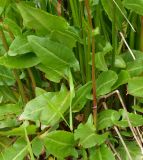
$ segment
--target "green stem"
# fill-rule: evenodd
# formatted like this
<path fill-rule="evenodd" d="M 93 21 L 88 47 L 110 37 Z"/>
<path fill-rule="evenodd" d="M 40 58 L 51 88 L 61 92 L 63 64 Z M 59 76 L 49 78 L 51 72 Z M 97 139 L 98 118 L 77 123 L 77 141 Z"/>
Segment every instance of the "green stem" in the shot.
<path fill-rule="evenodd" d="M 76 2 L 75 0 L 70 0 L 70 4 L 72 12 L 73 21 L 74 25 L 78 26 L 79 28 L 79 20 L 78 15 L 78 11 L 77 7 Z"/>
<path fill-rule="evenodd" d="M 3 46 L 7 52 L 9 49 L 9 47 L 6 39 L 3 31 L 1 27 L 0 29 L 0 37 L 2 41 L 3 45 Z"/>
<path fill-rule="evenodd" d="M 14 69 L 13 72 L 17 82 L 19 90 L 20 93 L 23 101 L 25 104 L 27 101 L 27 99 L 25 95 L 23 85 L 20 79 L 16 69 Z"/>
<path fill-rule="evenodd" d="M 36 83 L 36 82 L 32 72 L 30 68 L 27 69 L 27 70 L 32 83 L 32 88 L 35 93 Z"/>
<path fill-rule="evenodd" d="M 129 45 L 132 50 L 134 47 L 134 43 L 135 45 L 134 41 L 135 43 L 135 33 L 131 28 L 130 30 L 130 34 Z M 135 14 L 133 14 L 132 21 L 131 22 L 134 28 L 136 21 L 137 15 Z"/>
<path fill-rule="evenodd" d="M 113 4 L 113 14 L 114 12 L 113 16 L 112 27 L 112 44 L 113 48 L 112 57 L 112 68 L 114 68 L 115 62 L 115 56 L 117 52 L 117 36 L 116 23 L 116 7 L 114 3 Z"/>

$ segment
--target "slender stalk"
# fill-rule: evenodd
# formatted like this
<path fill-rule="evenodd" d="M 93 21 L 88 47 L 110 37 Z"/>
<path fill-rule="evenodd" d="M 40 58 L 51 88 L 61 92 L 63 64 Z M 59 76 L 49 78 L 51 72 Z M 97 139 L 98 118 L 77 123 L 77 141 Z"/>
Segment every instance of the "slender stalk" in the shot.
<path fill-rule="evenodd" d="M 76 26 L 80 28 L 82 28 L 82 24 L 81 19 L 82 21 L 81 13 L 83 11 L 78 10 L 79 2 L 78 2 L 75 0 L 70 0 L 70 2 L 69 0 L 71 9 L 72 13 L 73 21 L 74 26 Z M 77 45 L 77 51 L 76 49 L 77 53 L 78 58 L 79 56 L 80 71 L 82 79 L 82 82 L 84 85 L 85 81 L 85 73 L 84 62 L 84 58 L 83 54 L 84 52 L 83 47 L 79 42 Z M 80 33 L 80 37 L 83 37 L 83 35 L 81 31 Z"/>
<path fill-rule="evenodd" d="M 71 8 L 72 12 L 73 20 L 74 25 L 79 26 L 80 26 L 79 23 L 79 16 L 78 15 L 76 1 L 75 0 L 71 0 L 69 1 L 70 3 Z"/>
<path fill-rule="evenodd" d="M 92 36 L 92 83 L 93 97 L 93 118 L 95 127 L 96 127 L 97 115 L 97 103 L 96 90 L 96 86 L 95 71 L 95 38 L 96 37 Z M 85 4 L 88 16 L 88 21 L 91 29 L 93 32 L 93 28 L 91 14 L 90 12 L 92 11 L 90 11 L 89 2 L 88 0 L 85 0 Z"/>
<path fill-rule="evenodd" d="M 135 33 L 131 28 L 130 32 L 129 43 L 130 48 L 133 49 L 135 44 Z M 135 14 L 133 14 L 132 21 L 132 25 L 135 26 L 137 15 Z"/>
<path fill-rule="evenodd" d="M 9 49 L 9 47 L 6 39 L 4 33 L 2 29 L 0 29 L 0 37 L 2 41 L 3 45 L 3 46 L 7 52 Z"/>
<path fill-rule="evenodd" d="M 30 68 L 27 69 L 27 70 L 32 83 L 32 87 L 34 92 L 35 92 L 36 84 L 36 82 L 32 72 Z"/>
<path fill-rule="evenodd" d="M 27 130 L 25 126 L 24 130 L 25 132 L 25 137 L 27 142 L 28 148 L 30 154 L 31 160 L 34 160 L 35 159 L 33 153 L 30 141 L 29 140 Z"/>
<path fill-rule="evenodd" d="M 112 55 L 112 68 L 114 68 L 115 60 L 115 56 L 117 52 L 117 35 L 116 22 L 116 7 L 114 3 L 113 4 L 113 14 L 114 12 L 113 16 L 112 29 L 112 44 L 113 48 Z"/>
<path fill-rule="evenodd" d="M 57 9 L 58 16 L 61 16 L 61 6 L 62 0 L 58 0 L 56 9 Z"/>
<path fill-rule="evenodd" d="M 13 72 L 17 82 L 19 90 L 20 93 L 24 103 L 28 102 L 27 101 L 27 99 L 25 95 L 23 85 L 20 79 L 16 69 L 14 69 Z"/>

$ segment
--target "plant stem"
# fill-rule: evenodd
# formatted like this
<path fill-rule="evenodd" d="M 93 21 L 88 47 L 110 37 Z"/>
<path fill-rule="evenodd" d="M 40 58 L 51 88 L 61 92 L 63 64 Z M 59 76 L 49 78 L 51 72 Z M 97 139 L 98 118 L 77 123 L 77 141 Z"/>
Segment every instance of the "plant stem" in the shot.
<path fill-rule="evenodd" d="M 0 29 L 0 37 L 2 41 L 3 45 L 3 46 L 7 52 L 9 49 L 9 47 L 6 39 L 4 33 L 2 29 Z"/>
<path fill-rule="evenodd" d="M 27 69 L 27 70 L 32 83 L 32 88 L 35 93 L 36 84 L 33 74 L 30 68 Z"/>
<path fill-rule="evenodd" d="M 19 90 L 20 93 L 23 101 L 25 104 L 27 101 L 27 99 L 25 95 L 23 85 L 20 79 L 16 69 L 14 69 L 13 72 L 17 82 Z"/>
<path fill-rule="evenodd" d="M 113 14 L 114 12 L 113 16 L 112 29 L 112 44 L 113 48 L 112 57 L 112 68 L 114 68 L 115 62 L 115 56 L 117 52 L 117 35 L 116 22 L 116 7 L 114 3 L 113 4 Z"/>
<path fill-rule="evenodd" d="M 34 160 L 35 159 L 33 153 L 30 141 L 29 140 L 27 130 L 25 126 L 24 130 L 25 132 L 25 137 L 27 142 L 28 148 L 30 154 L 31 160 Z"/>
<path fill-rule="evenodd" d="M 97 117 L 97 106 L 96 91 L 96 87 L 95 72 L 95 38 L 92 34 L 92 83 L 93 97 L 93 119 L 95 127 L 96 127 Z M 93 30 L 93 28 L 91 15 L 90 11 L 89 2 L 88 0 L 85 0 L 85 4 L 88 16 L 88 20 L 91 30 L 92 32 Z"/>

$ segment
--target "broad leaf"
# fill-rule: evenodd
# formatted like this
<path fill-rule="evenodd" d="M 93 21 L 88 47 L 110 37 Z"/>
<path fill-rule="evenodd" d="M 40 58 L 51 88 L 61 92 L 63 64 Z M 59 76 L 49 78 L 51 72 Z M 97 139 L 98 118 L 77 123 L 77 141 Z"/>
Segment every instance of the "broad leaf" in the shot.
<path fill-rule="evenodd" d="M 122 23 L 124 19 L 123 14 L 122 16 L 122 12 L 124 14 L 126 14 L 126 12 L 122 4 L 121 0 L 116 0 L 115 2 L 117 3 L 118 7 L 114 4 L 113 0 L 107 1 L 109 0 L 101 0 L 103 7 L 108 16 L 111 21 L 115 20 L 114 19 L 114 7 L 116 10 L 116 15 L 115 13 L 116 19 L 116 20 L 118 27 L 122 28 L 121 27 Z M 120 11 L 119 9 L 120 7 Z"/>
<path fill-rule="evenodd" d="M 126 145 L 128 149 L 129 153 L 130 153 L 133 160 L 141 160 L 143 157 L 141 152 L 140 149 L 135 141 L 126 141 Z M 129 160 L 128 155 L 125 150 L 122 144 L 121 143 L 117 149 L 118 153 L 119 153 L 122 160 L 127 160 L 128 158 Z"/>
<path fill-rule="evenodd" d="M 97 91 L 97 96 L 99 96 L 104 95 L 108 93 L 112 90 L 111 88 L 117 80 L 118 78 L 117 74 L 113 71 L 109 70 L 110 71 L 102 72 L 97 79 L 96 83 L 97 87 L 96 93 Z"/>
<path fill-rule="evenodd" d="M 11 44 L 9 48 L 8 55 L 10 56 L 14 56 L 24 54 L 29 52 L 33 52 L 32 51 L 30 44 L 28 42 L 26 37 L 24 36 L 17 36 Z"/>
<path fill-rule="evenodd" d="M 24 110 L 24 111 L 20 117 L 21 120 L 30 120 L 35 121 L 35 122 L 39 120 L 42 124 L 49 125 L 55 125 L 62 117 L 63 121 L 64 119 L 63 115 L 65 111 L 69 108 L 70 102 L 70 94 L 64 86 L 63 85 L 60 92 L 48 92 L 43 94 L 28 102 Z"/>
<path fill-rule="evenodd" d="M 143 60 L 135 60 L 132 62 L 128 62 L 127 65 L 127 70 L 133 78 L 134 75 L 135 76 L 136 76 L 140 75 L 143 71 Z"/>
<path fill-rule="evenodd" d="M 3 160 L 23 160 L 28 151 L 28 147 L 27 144 L 24 139 L 20 138 L 13 144 L 13 145 L 3 151 L 0 155 L 0 159 Z"/>
<path fill-rule="evenodd" d="M 76 130 L 75 131 L 74 136 L 75 140 L 79 140 L 79 145 L 80 145 L 85 148 L 90 148 L 98 144 L 99 145 L 103 143 L 107 138 L 108 137 L 108 133 L 102 134 L 104 135 L 99 135 L 95 133 L 95 127 L 93 123 L 92 117 L 90 115 L 86 124 L 80 124 Z"/>
<path fill-rule="evenodd" d="M 132 108 L 138 112 L 139 112 L 143 113 L 143 107 L 136 105 L 132 106 Z"/>
<path fill-rule="evenodd" d="M 40 61 L 38 57 L 36 57 L 34 53 L 30 53 L 26 54 L 18 56 L 14 56 L 12 57 L 7 55 L 0 57 L 0 64 L 5 66 L 9 68 L 16 68 L 20 69 L 23 68 L 27 68 L 32 67 L 40 63 Z"/>
<path fill-rule="evenodd" d="M 36 137 L 36 139 L 35 137 L 33 141 L 32 139 L 32 150 L 34 154 L 34 155 L 39 157 L 39 156 L 42 152 L 43 148 L 44 148 L 42 140 L 40 138 Z"/>
<path fill-rule="evenodd" d="M 73 133 L 68 132 L 64 131 L 54 131 L 50 133 L 48 133 L 48 134 L 45 138 L 44 136 L 43 142 L 44 140 L 44 144 L 47 150 L 50 154 L 52 154 L 58 158 L 64 158 L 68 156 L 72 156 L 77 157 L 77 153 L 74 147 L 75 143 L 74 141 L 74 137 Z"/>
<path fill-rule="evenodd" d="M 51 40 L 56 41 L 60 43 L 65 45 L 66 46 L 70 48 L 72 48 L 76 46 L 76 38 L 75 38 L 69 34 L 65 32 L 57 31 L 52 31 L 50 37 Z"/>
<path fill-rule="evenodd" d="M 15 84 L 15 80 L 13 75 L 12 70 L 0 65 L 0 86 L 5 85 L 11 86 Z"/>
<path fill-rule="evenodd" d="M 49 32 L 53 30 L 60 30 L 64 31 L 64 30 L 68 29 L 68 25 L 64 18 L 53 15 L 46 12 L 40 9 L 36 8 L 30 6 L 25 4 L 26 3 L 20 2 L 22 3 L 18 3 L 17 6 L 23 18 L 23 20 L 24 26 L 25 26 L 29 28 L 34 29 L 39 32 L 43 34 L 47 34 Z"/>
<path fill-rule="evenodd" d="M 53 72 L 60 72 L 60 74 L 64 74 L 69 67 L 73 67 L 76 71 L 77 70 L 79 66 L 78 67 L 78 62 L 75 57 L 74 54 L 71 49 L 59 43 L 52 41 L 47 38 L 42 38 L 35 36 L 30 36 L 29 35 L 28 40 L 32 48 L 35 53 L 39 58 L 40 59 L 42 64 L 43 64 L 49 68 L 53 70 L 55 71 Z"/>
<path fill-rule="evenodd" d="M 122 119 L 120 121 L 116 122 L 116 126 L 117 125 L 120 127 L 128 127 L 129 125 L 127 118 L 127 114 L 128 116 L 128 117 L 130 121 L 130 123 L 131 123 L 133 127 L 142 126 L 143 124 L 143 116 L 138 114 L 132 113 L 127 112 L 126 114 L 126 111 L 122 110 L 120 110 L 120 111 L 122 115 Z"/>
<path fill-rule="evenodd" d="M 122 69 L 118 75 L 118 80 L 116 82 L 112 87 L 113 90 L 117 89 L 118 87 L 124 84 L 128 83 L 128 82 L 130 78 L 130 76 L 128 72 L 129 71 L 123 70 Z"/>
<path fill-rule="evenodd" d="M 120 55 L 116 55 L 115 58 L 115 67 L 120 68 L 125 68 L 126 66 L 126 64 L 122 57 Z"/>
<path fill-rule="evenodd" d="M 21 126 L 10 130 L 4 131 L 0 131 L 0 135 L 15 136 L 25 136 L 24 126 L 22 124 Z M 36 126 L 32 125 L 30 125 L 26 127 L 27 133 L 28 135 L 32 135 L 36 133 L 36 128 L 37 130 Z"/>
<path fill-rule="evenodd" d="M 7 26 L 5 27 L 9 27 L 8 28 L 14 35 L 15 36 L 21 36 L 22 35 L 22 31 L 20 27 L 15 23 L 16 22 L 9 18 L 4 18 L 4 20 L 3 24 Z"/>
<path fill-rule="evenodd" d="M 130 79 L 128 83 L 127 90 L 128 88 L 128 93 L 134 96 L 139 97 L 143 97 L 143 77 L 135 77 L 131 79 Z"/>
<path fill-rule="evenodd" d="M 107 110 L 101 111 L 98 115 L 98 119 L 97 117 L 98 121 L 98 125 L 96 126 L 98 126 L 98 130 L 101 130 L 106 128 L 111 127 L 118 121 L 120 117 L 120 113 L 114 110 L 109 109 Z"/>
<path fill-rule="evenodd" d="M 124 0 L 123 3 L 123 4 L 126 8 L 130 9 L 140 15 L 143 15 L 143 1 L 141 0 L 136 1 L 134 0 Z"/>
<path fill-rule="evenodd" d="M 90 149 L 90 156 L 89 160 L 115 160 L 114 154 L 112 152 L 109 148 L 110 147 L 106 147 L 108 146 L 104 144 L 102 145 L 95 149 L 95 148 Z"/>
<path fill-rule="evenodd" d="M 83 108 L 87 101 L 86 96 L 88 96 L 90 93 L 92 88 L 92 84 L 93 83 L 89 82 L 79 88 L 78 89 L 75 93 L 75 96 L 72 101 L 72 111 L 74 112 L 78 112 Z"/>
<path fill-rule="evenodd" d="M 47 64 L 46 66 L 42 64 L 40 64 L 35 67 L 37 68 L 44 73 L 45 73 L 45 76 L 47 79 L 56 83 L 59 83 L 62 78 L 64 77 L 65 79 L 68 78 L 64 75 L 65 74 L 57 70 L 53 70 L 53 68 L 50 68 Z"/>
<path fill-rule="evenodd" d="M 107 71 L 108 70 L 107 65 L 105 61 L 104 54 L 101 52 L 99 52 L 95 54 L 95 64 L 98 69 L 102 71 Z"/>
<path fill-rule="evenodd" d="M 0 115 L 1 119 L 3 116 L 12 115 L 13 114 L 14 115 L 18 115 L 22 110 L 21 106 L 17 104 L 2 104 L 4 105 L 0 105 Z"/>

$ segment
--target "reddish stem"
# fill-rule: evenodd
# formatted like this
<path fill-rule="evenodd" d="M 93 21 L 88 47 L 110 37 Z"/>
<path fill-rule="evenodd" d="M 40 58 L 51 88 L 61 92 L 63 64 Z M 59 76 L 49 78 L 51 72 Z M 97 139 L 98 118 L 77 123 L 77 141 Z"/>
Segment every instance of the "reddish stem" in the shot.
<path fill-rule="evenodd" d="M 92 36 L 92 84 L 93 98 L 93 116 L 94 124 L 96 127 L 97 112 L 97 106 L 96 91 L 96 86 L 95 71 L 95 38 L 96 37 Z M 85 4 L 88 16 L 88 21 L 90 25 L 91 30 L 93 31 L 93 28 L 91 15 L 89 5 L 89 1 L 87 0 L 85 0 Z"/>

